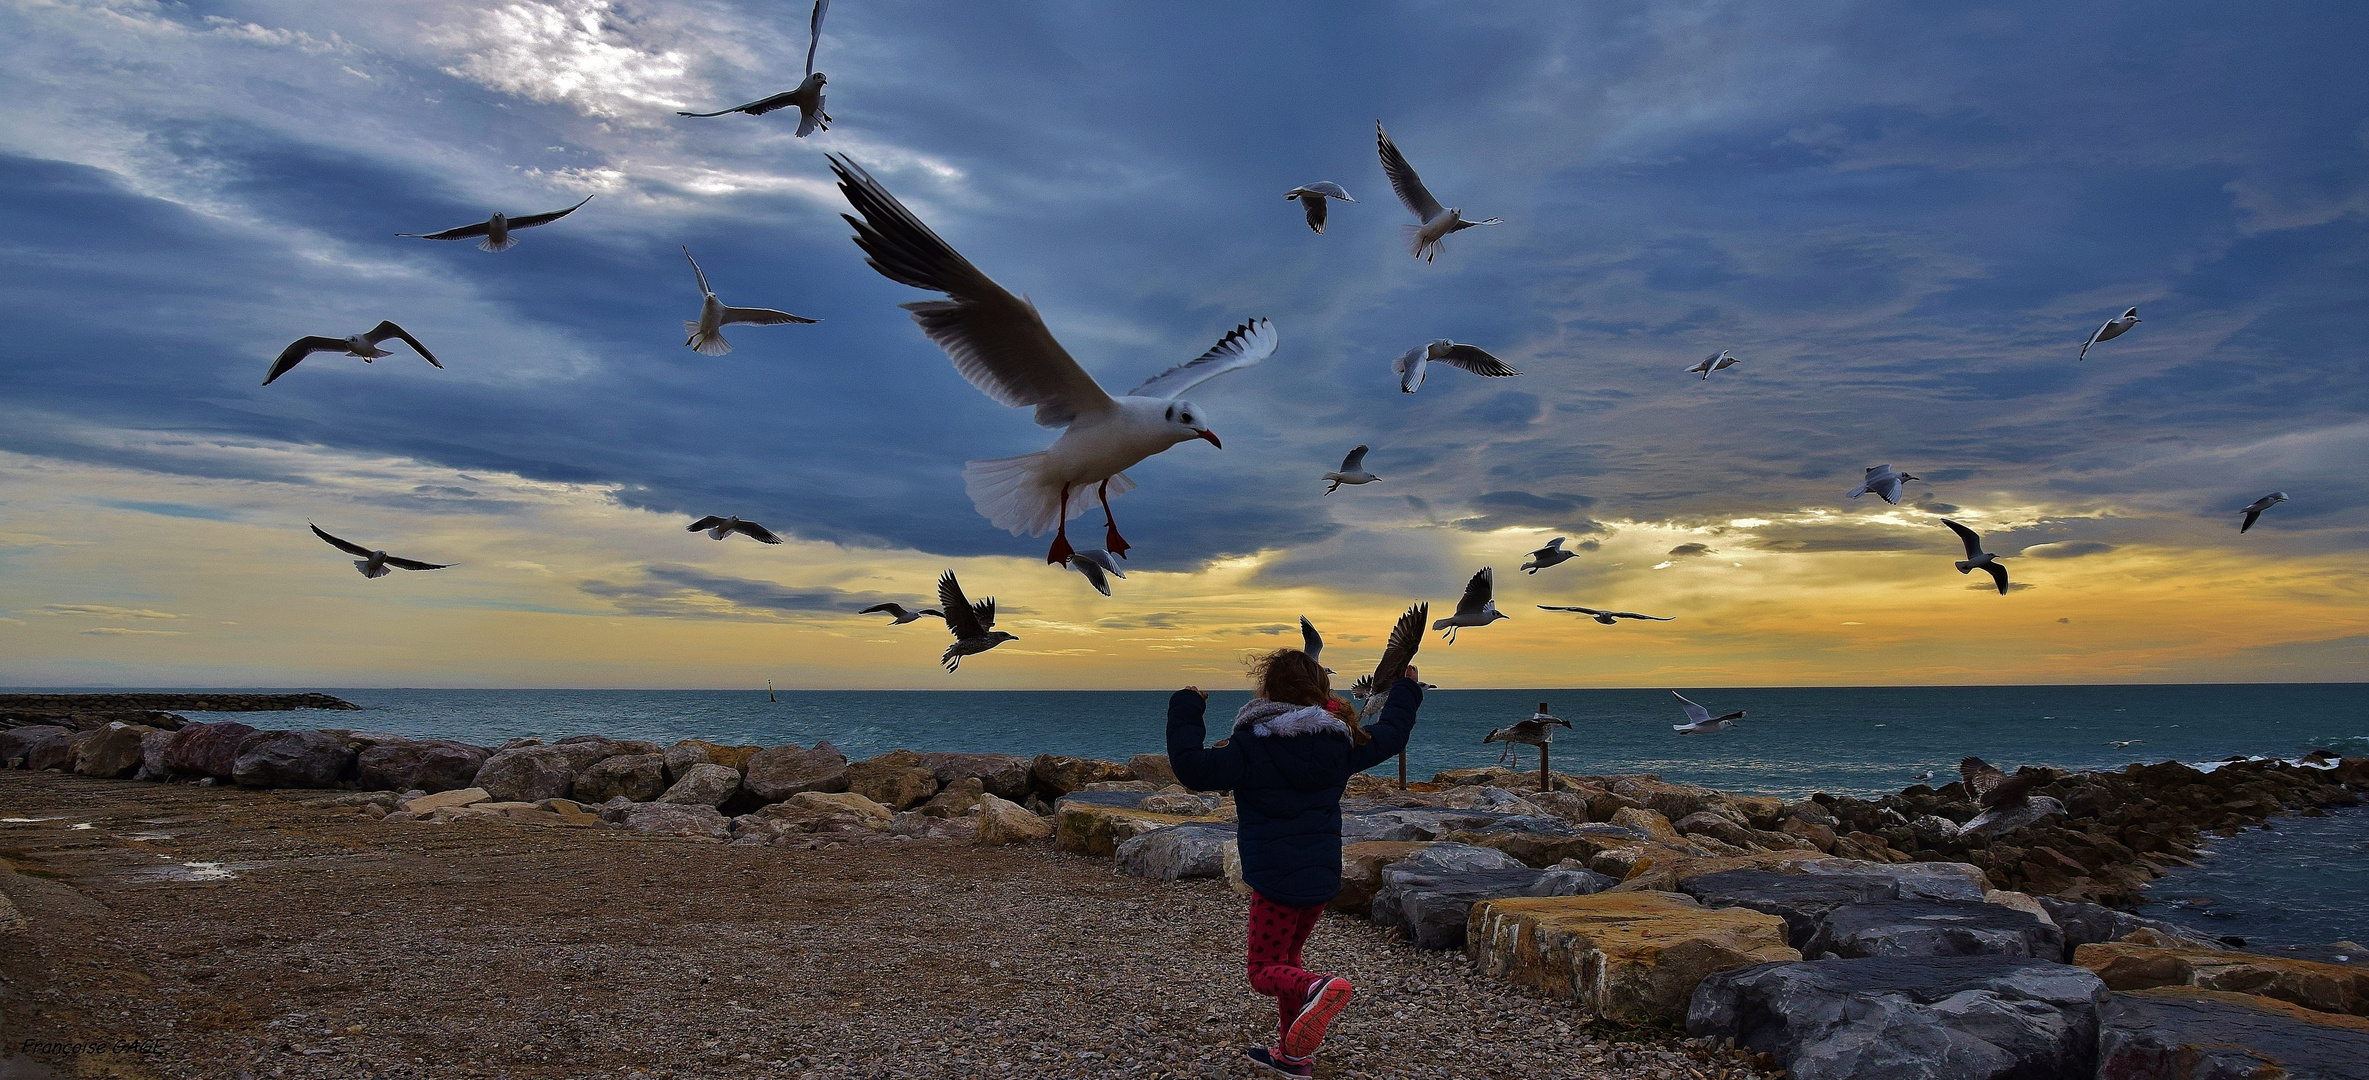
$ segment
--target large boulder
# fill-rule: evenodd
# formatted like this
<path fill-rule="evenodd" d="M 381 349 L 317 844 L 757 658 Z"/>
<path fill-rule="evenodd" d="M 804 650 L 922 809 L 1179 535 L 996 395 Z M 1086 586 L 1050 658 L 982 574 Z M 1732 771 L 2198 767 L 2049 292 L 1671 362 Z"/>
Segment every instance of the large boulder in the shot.
<path fill-rule="evenodd" d="M 1983 869 L 1967 863 L 1933 862 L 1883 863 L 1843 858 L 1823 858 L 1795 863 L 1794 868 L 1804 874 L 1870 875 L 1885 877 L 1893 881 L 1900 899 L 1983 901 L 1991 886 Z"/>
<path fill-rule="evenodd" d="M 1233 823 L 1193 822 L 1142 832 L 1118 844 L 1113 855 L 1118 870 L 1133 876 L 1153 880 L 1172 881 L 1183 878 L 1220 877 L 1224 874 L 1226 844 L 1236 837 Z"/>
<path fill-rule="evenodd" d="M 1785 927 L 1778 917 L 1744 909 L 1707 910 L 1681 894 L 1632 892 L 1545 899 L 1494 899 L 1473 908 L 1466 951 L 1489 974 L 1554 998 L 1570 1001 L 1597 1017 L 1624 1023 L 1672 1024 L 1683 1018 L 1698 982 L 1716 972 L 1799 958 L 1785 942 Z"/>
<path fill-rule="evenodd" d="M 977 843 L 985 845 L 1001 845 L 1031 843 L 1043 840 L 1052 834 L 1052 824 L 1021 806 L 992 794 L 986 794 L 980 799 Z"/>
<path fill-rule="evenodd" d="M 1419 854 L 1434 844 L 1426 841 L 1366 841 L 1344 844 L 1342 855 L 1341 890 L 1328 905 L 1331 909 L 1365 915 L 1370 914 L 1373 897 L 1384 884 L 1383 875 L 1386 868 Z"/>
<path fill-rule="evenodd" d="M 2063 933 L 2053 924 L 2006 905 L 1981 902 L 1918 900 L 1882 900 L 1836 907 L 1820 919 L 1818 928 L 1802 951 L 1807 959 L 1995 955 L 2031 958 L 2060 963 L 2064 958 Z"/>
<path fill-rule="evenodd" d="M 1383 871 L 1384 884 L 1374 895 L 1371 912 L 1375 924 L 1396 930 L 1417 948 L 1435 950 L 1463 948 L 1470 914 L 1476 902 L 1511 897 L 1569 897 L 1599 892 L 1615 883 L 1610 878 L 1583 869 L 1537 870 L 1519 864 L 1495 869 L 1443 869 L 1430 858 L 1438 852 L 1438 846 Z"/>
<path fill-rule="evenodd" d="M 134 778 L 156 781 L 169 779 L 171 775 L 167 760 L 167 753 L 176 731 L 153 729 L 141 737 L 141 764 Z M 7 755 L 0 751 L 0 765 L 5 765 Z"/>
<path fill-rule="evenodd" d="M 1013 755 L 973 753 L 927 753 L 919 755 L 922 764 L 930 768 L 942 789 L 964 778 L 975 778 L 985 792 L 1013 802 L 1026 801 L 1031 788 L 1031 759 Z"/>
<path fill-rule="evenodd" d="M 143 725 L 112 721 L 94 730 L 79 745 L 72 771 L 89 776 L 111 778 L 129 777 L 141 767 L 144 736 L 157 733 L 157 729 Z"/>
<path fill-rule="evenodd" d="M 627 830 L 662 835 L 687 836 L 726 840 L 731 838 L 730 822 L 712 806 L 652 802 L 632 804 L 623 808 L 618 820 Z"/>
<path fill-rule="evenodd" d="M 1137 778 L 1126 765 L 1108 761 L 1046 754 L 1037 756 L 1031 763 L 1031 774 L 1034 790 L 1046 800 L 1051 801 L 1084 789 L 1091 783 L 1110 781 L 1131 781 Z"/>
<path fill-rule="evenodd" d="M 2088 944 L 2119 941 L 2137 931 L 2144 929 L 2205 949 L 2218 949 L 2221 943 L 2167 922 L 2148 918 L 2091 903 L 2064 900 L 2040 895 L 2036 901 L 2065 934 L 2067 948 L 2072 949 Z"/>
<path fill-rule="evenodd" d="M 1143 833 L 1192 821 L 1210 821 L 1201 817 L 1158 813 L 1088 801 L 1086 797 L 1098 792 L 1061 799 L 1054 809 L 1055 849 L 1076 854 L 1099 857 L 1112 857 L 1120 844 Z"/>
<path fill-rule="evenodd" d="M 967 817 L 975 811 L 986 792 L 983 781 L 974 776 L 961 776 L 946 785 L 919 809 L 926 816 L 945 818 Z"/>
<path fill-rule="evenodd" d="M 2092 1077 L 2096 1059 L 2099 1009 L 2107 991 L 2094 975 L 2078 967 L 2006 956 L 1853 959 L 1771 964 L 1712 974 L 1696 988 L 1686 1013 L 1686 1028 L 1695 1036 L 1732 1039 L 1743 1049 L 1771 1055 L 1791 1080 L 2039 1080 Z"/>
<path fill-rule="evenodd" d="M 356 763 L 357 787 L 366 790 L 441 792 L 471 787 L 489 754 L 484 748 L 453 740 L 400 740 L 380 743 L 359 751 Z"/>
<path fill-rule="evenodd" d="M 487 757 L 470 785 L 487 791 L 492 802 L 536 802 L 544 799 L 568 797 L 579 772 L 569 754 L 554 746 L 529 745 L 496 752 Z"/>
<path fill-rule="evenodd" d="M 2132 943 L 2085 944 L 2074 950 L 2074 963 L 2096 972 L 2110 990 L 2125 991 L 2167 986 L 2242 993 L 2277 999 L 2322 1012 L 2369 1016 L 2369 969 L 2348 965 L 2238 951 L 2153 947 Z"/>
<path fill-rule="evenodd" d="M 2353 1016 L 2324 1013 L 2268 998 L 2185 988 L 2158 988 L 2108 995 L 2100 1011 L 2098 1077 L 2114 1080 L 2356 1080 L 2369 1075 L 2369 1022 Z"/>
<path fill-rule="evenodd" d="M 1548 868 L 1570 859 L 1585 864 L 1603 850 L 1635 843 L 1647 837 L 1639 829 L 1606 824 L 1550 825 L 1536 819 L 1512 818 L 1483 829 L 1453 829 L 1438 833 L 1438 839 L 1459 844 L 1494 848 L 1533 868 Z"/>
<path fill-rule="evenodd" d="M 580 774 L 595 764 L 610 757 L 625 755 L 662 755 L 664 749 L 653 742 L 641 740 L 623 740 L 597 735 L 577 735 L 560 739 L 549 745 L 568 757 L 576 773 Z"/>
<path fill-rule="evenodd" d="M 62 730 L 58 733 L 50 735 L 31 745 L 26 751 L 24 768 L 32 770 L 58 769 L 64 771 L 72 769 L 80 753 L 81 746 L 96 733 L 92 730 Z"/>
<path fill-rule="evenodd" d="M 233 778 L 241 786 L 275 788 L 326 788 L 334 785 L 352 766 L 357 755 L 341 737 L 324 731 L 255 731 L 241 740 L 234 763 Z"/>
<path fill-rule="evenodd" d="M 30 767 L 26 760 L 32 748 L 56 736 L 73 735 L 72 729 L 56 725 L 29 725 L 0 731 L 0 767 Z"/>
<path fill-rule="evenodd" d="M 663 754 L 653 753 L 616 755 L 600 759 L 579 773 L 573 782 L 573 798 L 580 803 L 601 803 L 620 795 L 637 803 L 653 801 L 668 789 Z"/>
<path fill-rule="evenodd" d="M 827 742 L 819 742 L 810 750 L 790 744 L 764 749 L 751 756 L 744 771 L 743 790 L 761 802 L 779 802 L 803 791 L 842 792 L 847 790 L 847 763 L 844 756 Z"/>
<path fill-rule="evenodd" d="M 176 730 L 165 754 L 165 763 L 172 774 L 179 775 L 230 779 L 234 776 L 240 743 L 256 730 L 252 726 L 234 721 L 216 723 L 190 723 Z"/>
<path fill-rule="evenodd" d="M 1816 875 L 1744 869 L 1697 875 L 1678 882 L 1679 889 L 1707 907 L 1740 907 L 1774 915 L 1785 921 L 1789 946 L 1798 950 L 1806 947 L 1826 914 L 1843 906 L 1898 898 L 1898 889 L 1892 878 L 1867 874 L 1828 874 Z"/>
<path fill-rule="evenodd" d="M 713 763 L 700 763 L 689 766 L 679 778 L 655 800 L 660 803 L 720 807 L 738 793 L 742 780 L 740 773 L 732 767 Z"/>
<path fill-rule="evenodd" d="M 1166 754 L 1138 754 L 1130 758 L 1126 764 L 1135 779 L 1149 782 L 1158 787 L 1166 787 L 1180 784 Z"/>
<path fill-rule="evenodd" d="M 689 772 L 690 768 L 696 765 L 715 763 L 710 751 L 714 744 L 701 740 L 681 740 L 662 751 L 662 757 L 664 773 L 670 783 L 678 780 Z"/>
<path fill-rule="evenodd" d="M 847 790 L 859 794 L 897 810 L 905 810 L 927 801 L 940 788 L 933 769 L 922 763 L 920 755 L 906 750 L 897 750 L 890 753 L 848 765 L 846 769 Z"/>

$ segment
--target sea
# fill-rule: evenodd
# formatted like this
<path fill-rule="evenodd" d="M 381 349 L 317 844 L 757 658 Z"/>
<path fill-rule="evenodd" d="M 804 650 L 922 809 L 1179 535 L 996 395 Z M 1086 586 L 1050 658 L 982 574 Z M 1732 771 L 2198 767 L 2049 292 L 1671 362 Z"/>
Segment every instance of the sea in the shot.
<path fill-rule="evenodd" d="M 1504 763 L 1536 769 L 1536 750 L 1481 743 L 1485 733 L 1544 708 L 1573 724 L 1552 746 L 1552 768 L 1571 773 L 1648 773 L 1743 793 L 1799 798 L 1817 792 L 1865 797 L 1897 791 L 1930 772 L 1935 787 L 1954 778 L 1959 759 L 1974 754 L 2010 771 L 2027 762 L 2069 769 L 2115 769 L 2129 763 L 2175 760 L 2196 764 L 2248 757 L 2295 759 L 2317 748 L 2348 756 L 2369 755 L 2369 683 L 1684 689 L 1714 714 L 1745 710 L 1737 727 L 1709 735 L 1680 736 L 1681 706 L 1666 689 L 1438 689 L 1428 692 L 1406 756 L 1409 778 L 1426 779 L 1436 771 Z M 310 687 L 362 706 L 360 713 L 241 715 L 259 727 L 318 725 L 492 744 L 511 738 L 597 734 L 662 742 L 694 737 L 729 744 L 831 743 L 853 760 L 897 749 L 1071 755 L 1117 760 L 1163 750 L 1167 691 L 851 691 L 767 690 L 480 690 Z M 2220 935 L 2273 944 L 2369 943 L 2369 807 L 2312 818 L 2283 817 L 2235 837 L 2210 839 L 2212 856 L 2155 883 L 2145 913 Z M 1214 740 L 1249 693 L 1213 690 L 1207 709 Z M 1394 761 L 1374 771 L 1395 776 Z"/>

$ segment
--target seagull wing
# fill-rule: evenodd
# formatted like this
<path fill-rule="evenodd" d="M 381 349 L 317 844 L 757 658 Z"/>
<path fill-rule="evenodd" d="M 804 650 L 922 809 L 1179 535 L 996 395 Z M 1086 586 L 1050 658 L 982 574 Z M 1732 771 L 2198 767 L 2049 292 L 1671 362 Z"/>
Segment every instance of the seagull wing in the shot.
<path fill-rule="evenodd" d="M 972 603 L 970 609 L 974 619 L 985 629 L 992 630 L 995 620 L 995 602 L 993 597 L 989 597 Z"/>
<path fill-rule="evenodd" d="M 2077 356 L 2077 360 L 2085 360 L 2086 353 L 2090 347 L 2105 339 L 2114 324 L 2113 320 L 2109 320 L 2100 327 L 2082 346 L 2080 352 Z"/>
<path fill-rule="evenodd" d="M 2262 510 L 2249 507 L 2244 512 L 2244 516 L 2241 526 L 2241 533 L 2248 531 L 2260 518 Z"/>
<path fill-rule="evenodd" d="M 2009 580 L 2007 567 L 1993 561 L 1981 567 L 1992 575 L 1996 582 L 1998 592 L 2003 595 L 2007 593 L 2009 588 Z"/>
<path fill-rule="evenodd" d="M 1595 609 L 1577 606 L 1563 606 L 1535 605 L 1541 610 L 1572 612 L 1592 615 L 1605 614 Z"/>
<path fill-rule="evenodd" d="M 514 230 L 538 226 L 560 219 L 572 213 L 590 200 L 591 195 L 587 195 L 584 200 L 565 209 L 515 218 L 509 221 L 509 227 Z"/>
<path fill-rule="evenodd" d="M 959 640 L 986 636 L 987 628 L 963 592 L 952 570 L 942 573 L 938 587 L 940 604 L 950 632 Z"/>
<path fill-rule="evenodd" d="M 795 91 L 777 94 L 745 104 L 711 112 L 700 113 L 696 112 L 678 111 L 681 116 L 702 118 L 722 116 L 731 113 L 746 113 L 750 115 L 760 115 L 792 105 Z"/>
<path fill-rule="evenodd" d="M 1112 595 L 1108 576 L 1103 566 L 1080 553 L 1074 553 L 1065 561 L 1068 567 L 1080 573 L 1098 592 L 1107 597 Z"/>
<path fill-rule="evenodd" d="M 723 517 L 714 515 L 708 515 L 692 523 L 685 528 L 687 532 L 701 532 L 726 523 L 727 519 Z"/>
<path fill-rule="evenodd" d="M 1903 482 L 1897 474 L 1891 474 L 1872 482 L 1869 488 L 1887 503 L 1896 505 L 1902 492 Z"/>
<path fill-rule="evenodd" d="M 1328 217 L 1328 209 L 1325 198 L 1314 194 L 1297 196 L 1302 203 L 1307 222 L 1313 231 L 1322 234 Z"/>
<path fill-rule="evenodd" d="M 1393 373 L 1403 377 L 1414 364 L 1425 359 L 1429 349 L 1428 343 L 1409 350 L 1393 361 Z"/>
<path fill-rule="evenodd" d="M 810 45 L 806 60 L 805 72 L 809 77 L 814 73 L 816 52 L 819 42 L 821 28 L 830 0 L 816 0 L 810 19 Z"/>
<path fill-rule="evenodd" d="M 1300 190 L 1349 202 L 1356 202 L 1339 184 L 1329 181 L 1318 181 L 1303 186 Z"/>
<path fill-rule="evenodd" d="M 746 521 L 740 521 L 733 526 L 733 530 L 764 543 L 771 544 L 778 544 L 782 543 L 781 539 L 767 528 L 754 522 Z"/>
<path fill-rule="evenodd" d="M 1516 376 L 1522 374 L 1480 348 L 1463 344 L 1453 344 L 1444 354 L 1434 358 L 1438 362 L 1449 364 L 1477 375 L 1495 377 Z"/>
<path fill-rule="evenodd" d="M 770 325 L 790 323 L 813 324 L 819 320 L 773 309 L 757 308 L 746 308 L 726 306 L 722 310 L 722 322 L 726 324 L 743 324 Z"/>
<path fill-rule="evenodd" d="M 886 612 L 900 620 L 905 619 L 906 611 L 897 603 L 882 603 L 860 610 L 859 613 L 871 613 Z"/>
<path fill-rule="evenodd" d="M 390 338 L 400 339 L 416 351 L 433 366 L 440 369 L 444 366 L 418 340 L 392 321 L 383 321 L 364 336 L 371 344 L 376 345 Z"/>
<path fill-rule="evenodd" d="M 945 294 L 951 299 L 903 304 L 932 341 L 949 355 L 960 374 L 995 401 L 1008 406 L 1035 406 L 1034 422 L 1045 427 L 1065 426 L 1081 415 L 1113 409 L 1115 402 L 1051 335 L 1033 305 L 1003 289 L 956 252 L 857 165 L 836 154 L 829 159 L 845 196 L 864 219 L 842 214 L 857 231 L 856 242 L 875 269 L 896 282 Z"/>
<path fill-rule="evenodd" d="M 698 286 L 703 295 L 713 295 L 713 291 L 704 275 L 702 270 L 688 251 L 687 246 L 683 246 L 682 249 L 694 272 Z"/>
<path fill-rule="evenodd" d="M 1944 519 L 1943 523 L 1959 536 L 1963 543 L 1969 560 L 1977 558 L 1983 553 L 1979 534 L 1952 520 Z"/>
<path fill-rule="evenodd" d="M 1303 652 L 1312 660 L 1319 660 L 1324 646 L 1323 640 L 1311 621 L 1304 615 L 1299 617 L 1299 624 L 1303 640 Z"/>
<path fill-rule="evenodd" d="M 1420 647 L 1429 609 L 1428 602 L 1409 607 L 1398 620 L 1390 633 L 1382 656 L 1368 686 L 1369 695 L 1385 694 L 1402 675 Z"/>
<path fill-rule="evenodd" d="M 1228 333 L 1215 345 L 1199 357 L 1154 376 L 1130 391 L 1128 396 L 1175 398 L 1193 387 L 1227 372 L 1255 365 L 1272 355 L 1279 346 L 1279 337 L 1268 318 L 1257 318 L 1245 322 Z"/>
<path fill-rule="evenodd" d="M 294 367 L 313 352 L 324 351 L 344 351 L 346 343 L 344 339 L 318 336 L 306 336 L 292 343 L 276 358 L 262 385 L 268 385 Z"/>
<path fill-rule="evenodd" d="M 426 571 L 446 568 L 454 564 L 435 564 L 390 556 L 385 560 L 388 565 L 411 571 Z"/>
<path fill-rule="evenodd" d="M 1420 221 L 1427 222 L 1445 212 L 1443 207 L 1426 189 L 1418 175 L 1395 145 L 1381 125 L 1377 121 L 1377 144 L 1380 161 L 1393 190 L 1403 203 Z"/>
<path fill-rule="evenodd" d="M 1477 613 L 1491 602 L 1493 594 L 1493 567 L 1486 567 L 1471 578 L 1457 606 L 1456 614 L 1461 615 Z"/>
<path fill-rule="evenodd" d="M 2050 778 L 2047 773 L 2020 767 L 2017 773 L 2001 779 L 1988 795 L 1982 805 L 1988 806 L 2008 804 L 2028 796 L 2031 791 L 2047 783 Z"/>
<path fill-rule="evenodd" d="M 372 555 L 371 550 L 329 534 L 322 530 L 316 525 L 312 525 L 308 522 L 311 529 L 318 537 L 335 547 L 350 554 L 366 558 Z"/>
<path fill-rule="evenodd" d="M 1374 675 L 1370 674 L 1358 676 L 1348 689 L 1349 695 L 1363 700 L 1372 696 Z"/>
<path fill-rule="evenodd" d="M 1709 722 L 1711 718 L 1708 710 L 1677 693 L 1673 691 L 1673 695 L 1681 702 L 1685 713 L 1689 716 L 1690 724 L 1697 724 Z"/>
<path fill-rule="evenodd" d="M 1364 460 L 1370 448 L 1366 445 L 1361 444 L 1348 453 L 1343 460 L 1339 472 L 1348 473 L 1362 471 Z"/>
<path fill-rule="evenodd" d="M 1986 806 L 1992 803 L 1992 793 L 2006 778 L 2002 771 L 1975 756 L 1969 756 L 1961 760 L 1960 773 L 1966 787 L 1979 806 Z"/>
<path fill-rule="evenodd" d="M 1639 620 L 1660 621 L 1674 621 L 1674 617 L 1659 617 L 1630 612 L 1606 612 L 1614 618 L 1623 618 Z"/>
<path fill-rule="evenodd" d="M 484 236 L 490 232 L 490 221 L 474 223 L 428 234 L 394 234 L 400 237 L 419 238 L 433 240 L 454 240 Z"/>

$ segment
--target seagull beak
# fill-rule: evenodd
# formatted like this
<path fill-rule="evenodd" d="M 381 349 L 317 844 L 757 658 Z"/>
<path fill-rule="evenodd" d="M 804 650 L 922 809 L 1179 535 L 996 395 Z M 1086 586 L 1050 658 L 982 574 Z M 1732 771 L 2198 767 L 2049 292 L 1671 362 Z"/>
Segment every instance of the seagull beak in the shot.
<path fill-rule="evenodd" d="M 1207 441 L 1222 450 L 1222 444 L 1217 436 L 1211 431 L 1204 429 L 1195 429 L 1195 435 L 1199 438 Z"/>

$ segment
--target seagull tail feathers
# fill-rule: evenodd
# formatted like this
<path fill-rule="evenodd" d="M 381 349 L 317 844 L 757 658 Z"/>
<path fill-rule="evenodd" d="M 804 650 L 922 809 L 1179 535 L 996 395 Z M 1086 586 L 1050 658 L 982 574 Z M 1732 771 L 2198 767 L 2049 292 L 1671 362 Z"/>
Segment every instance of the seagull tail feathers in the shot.
<path fill-rule="evenodd" d="M 1969 574 L 1974 565 L 1973 563 L 1966 561 L 1959 561 L 1955 564 L 1961 575 Z"/>
<path fill-rule="evenodd" d="M 498 241 L 489 236 L 477 245 L 478 250 L 489 252 L 500 252 L 505 251 L 516 245 L 519 239 L 515 236 L 507 236 Z"/>
<path fill-rule="evenodd" d="M 1410 254 L 1430 262 L 1444 246 L 1444 236 L 1426 236 L 1424 226 L 1418 225 L 1403 226 L 1407 236 Z"/>
<path fill-rule="evenodd" d="M 388 576 L 391 572 L 390 568 L 384 565 L 378 566 L 374 569 L 368 559 L 354 560 L 355 567 L 367 578 L 376 578 Z"/>
<path fill-rule="evenodd" d="M 1004 458 L 966 461 L 964 471 L 965 489 L 976 509 L 994 525 L 1016 535 L 1038 536 L 1050 531 L 1062 522 L 1085 514 L 1098 501 L 1092 484 L 1076 484 L 1070 488 L 1066 515 L 1061 510 L 1062 483 L 1048 469 L 1049 451 Z M 1133 489 L 1135 483 L 1122 472 L 1109 477 L 1108 495 L 1115 497 Z"/>
<path fill-rule="evenodd" d="M 732 350 L 731 344 L 725 340 L 720 331 L 713 333 L 703 333 L 699 321 L 685 320 L 684 325 L 688 337 L 687 344 L 703 355 L 717 356 L 724 355 Z"/>

